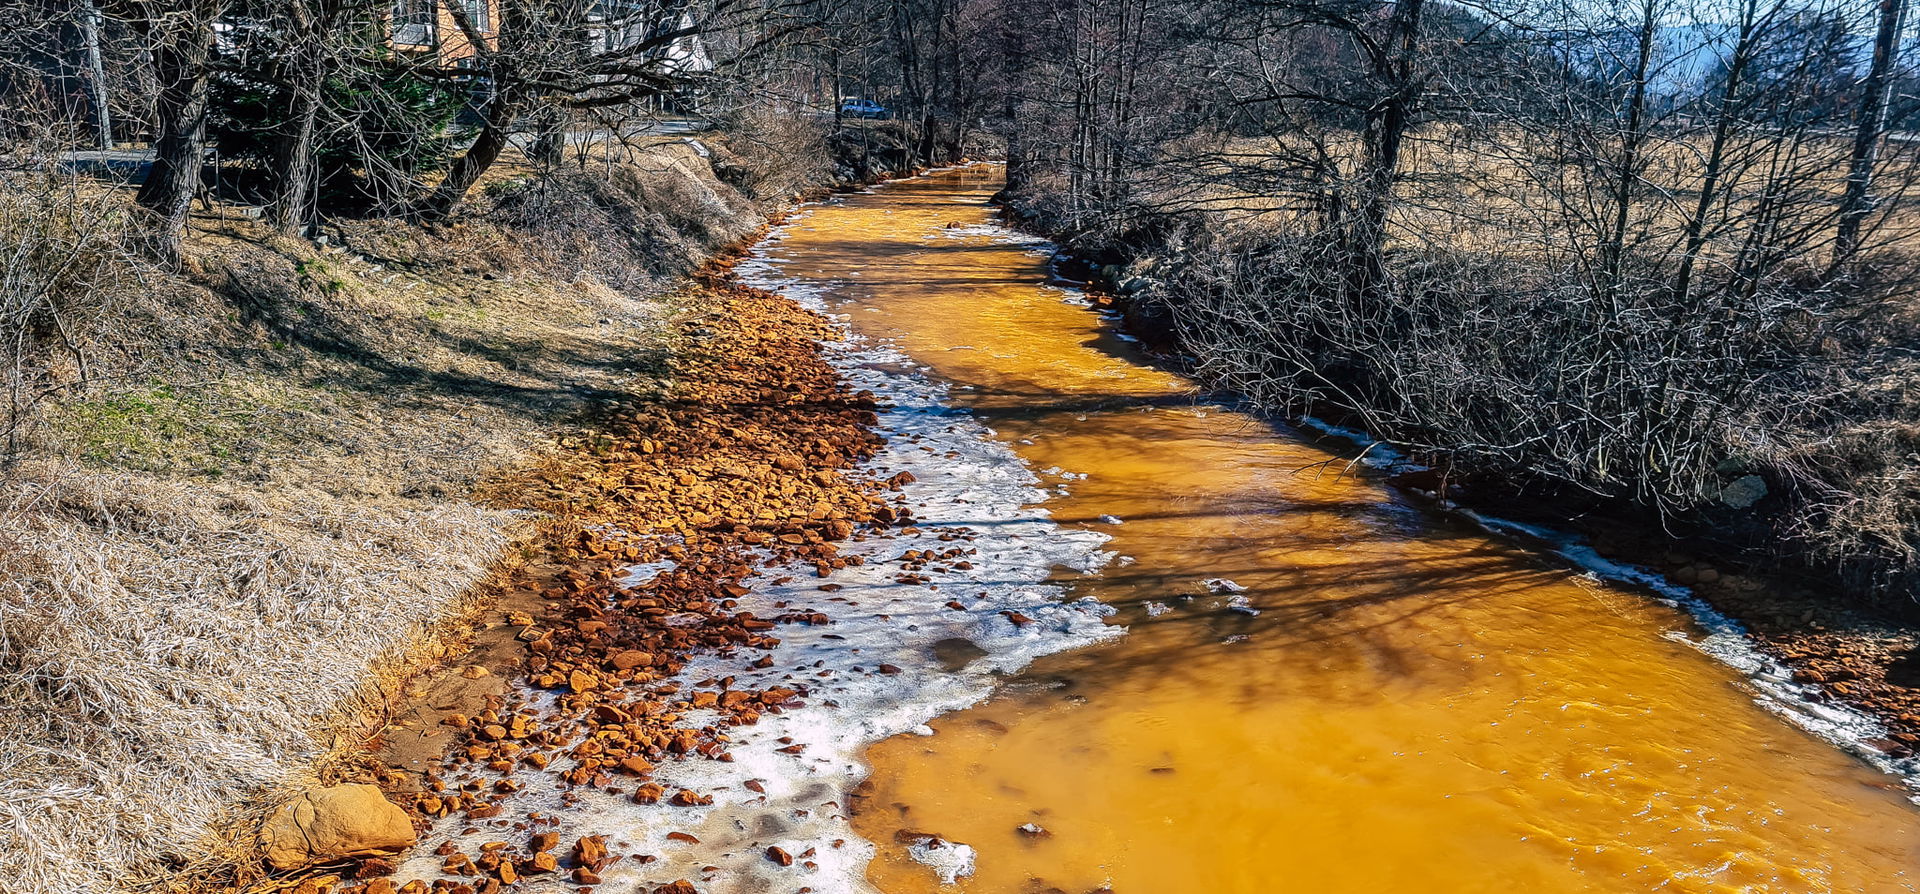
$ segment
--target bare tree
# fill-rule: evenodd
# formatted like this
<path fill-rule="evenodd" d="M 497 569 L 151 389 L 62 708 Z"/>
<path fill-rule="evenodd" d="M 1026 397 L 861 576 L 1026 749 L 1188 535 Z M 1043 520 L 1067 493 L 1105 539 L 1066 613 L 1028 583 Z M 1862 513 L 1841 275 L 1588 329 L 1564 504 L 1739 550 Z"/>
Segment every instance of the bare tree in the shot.
<path fill-rule="evenodd" d="M 137 202 L 155 215 L 155 253 L 169 262 L 179 258 L 190 205 L 200 190 L 205 159 L 210 80 L 215 42 L 215 24 L 228 8 L 228 0 L 190 0 L 178 3 L 155 0 L 109 0 L 106 10 L 137 37 L 148 58 L 159 91 L 155 102 L 157 129 L 152 166 L 137 194 Z"/>
<path fill-rule="evenodd" d="M 1872 210 L 1871 190 L 1880 144 L 1886 128 L 1899 40 L 1906 6 L 1905 0 L 1880 0 L 1872 61 L 1866 77 L 1862 80 L 1855 135 L 1834 248 L 1834 263 L 1839 265 L 1852 258 L 1859 246 L 1861 229 Z"/>

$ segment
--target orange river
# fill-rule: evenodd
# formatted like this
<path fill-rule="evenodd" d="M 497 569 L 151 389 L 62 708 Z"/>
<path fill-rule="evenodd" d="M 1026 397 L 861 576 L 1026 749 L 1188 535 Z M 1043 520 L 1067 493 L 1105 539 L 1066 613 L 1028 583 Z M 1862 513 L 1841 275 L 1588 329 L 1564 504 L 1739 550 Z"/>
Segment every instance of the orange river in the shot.
<path fill-rule="evenodd" d="M 1061 524 L 1102 530 L 1120 559 L 1091 576 L 1060 572 L 1074 593 L 1111 604 L 1131 634 L 1105 644 L 1040 660 L 977 707 L 934 721 L 934 736 L 904 735 L 872 747 L 854 827 L 880 847 L 867 878 L 883 892 L 1222 894 L 1229 892 L 1888 892 L 1920 890 L 1920 816 L 1895 781 L 1762 708 L 1744 676 L 1689 644 L 1700 635 L 1684 612 L 1424 511 L 1293 430 L 1215 404 L 1189 381 L 1150 364 L 1100 317 L 1049 282 L 1045 254 L 990 227 L 998 169 L 976 166 L 885 186 L 817 209 L 797 221 L 782 246 L 786 274 L 820 286 L 829 309 L 866 337 L 892 341 L 1018 452 L 1057 494 L 1044 505 Z M 894 839 L 901 829 L 928 831 L 978 849 L 976 871 L 948 888 Z M 1233 609 L 1212 579 L 1231 580 L 1255 615 Z"/>

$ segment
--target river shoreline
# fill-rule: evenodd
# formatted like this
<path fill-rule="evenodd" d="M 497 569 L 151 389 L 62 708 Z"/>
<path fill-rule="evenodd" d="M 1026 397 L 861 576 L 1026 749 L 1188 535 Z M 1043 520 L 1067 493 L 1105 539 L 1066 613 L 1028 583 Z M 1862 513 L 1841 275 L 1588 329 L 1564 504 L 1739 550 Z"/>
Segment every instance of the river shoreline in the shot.
<path fill-rule="evenodd" d="M 1436 520 L 1415 501 L 1381 494 L 1379 475 L 1341 476 L 1345 450 L 1315 455 L 1289 427 L 1257 423 L 1178 380 L 1138 367 L 1138 350 L 1086 311 L 1087 296 L 1045 281 L 1045 244 L 984 222 L 985 176 L 903 185 L 893 197 L 856 200 L 794 248 L 800 264 L 860 331 L 893 340 L 946 381 L 1063 495 L 1061 517 L 1116 537 L 1111 548 L 1139 562 L 1080 582 L 1079 589 L 1117 607 L 1135 634 L 1098 649 L 1049 658 L 986 705 L 938 721 L 933 739 L 896 738 L 872 752 L 877 778 L 858 826 L 875 842 L 917 831 L 951 834 L 978 847 L 978 874 L 966 891 L 1017 888 L 1023 872 L 1067 891 L 1107 881 L 1118 890 L 1249 890 L 1260 828 L 1302 831 L 1298 823 L 1396 824 L 1436 794 L 1475 802 L 1488 785 L 1517 811 L 1452 821 L 1486 832 L 1518 822 L 1518 840 L 1579 842 L 1665 827 L 1639 864 L 1586 869 L 1649 881 L 1665 871 L 1723 879 L 1828 866 L 1848 877 L 1875 858 L 1835 841 L 1818 846 L 1761 815 L 1790 788 L 1782 817 L 1842 816 L 1871 804 L 1896 841 L 1912 807 L 1888 795 L 1895 783 L 1777 718 L 1772 706 L 1799 703 L 1720 625 L 1573 569 L 1537 538 L 1514 550 L 1512 533 Z M 1438 828 L 1384 848 L 1341 837 L 1325 841 L 1325 852 L 1352 858 L 1293 868 L 1336 889 L 1376 890 L 1396 865 L 1421 878 L 1544 880 L 1567 866 L 1535 863 L 1526 843 L 1498 870 L 1483 856 L 1462 862 Z M 1770 838 L 1741 870 L 1701 863 L 1674 835 L 1721 841 L 1700 819 L 1738 813 L 1733 828 Z M 934 890 L 907 853 L 887 847 L 872 877 L 890 892 Z M 1359 710 L 1366 719 L 1296 744 L 1304 729 Z M 1189 810 L 1198 803 L 1261 817 L 1216 824 Z M 1297 813 L 1277 809 L 1318 788 L 1334 793 Z M 1163 814 L 1192 821 L 1180 839 L 1150 819 Z M 1175 682 L 1216 664 L 1219 675 L 1197 690 Z M 1653 813 L 1625 814 L 1647 791 L 1662 792 Z M 1601 765 L 1569 776 L 1576 755 L 1593 755 Z M 1345 789 L 1354 773 L 1374 777 L 1381 786 Z M 971 768 L 963 781 L 941 774 L 953 765 Z M 1460 673 L 1479 682 L 1457 690 Z"/>
<path fill-rule="evenodd" d="M 986 697 L 995 679 L 1039 655 L 1121 634 L 1094 604 L 1065 604 L 1046 578 L 1060 565 L 1090 570 L 1104 560 L 1098 534 L 1062 530 L 1047 519 L 1030 472 L 892 352 L 856 341 L 777 286 L 777 225 L 743 266 L 737 251 L 699 275 L 706 309 L 680 325 L 697 342 L 663 406 L 611 407 L 551 462 L 488 484 L 493 503 L 545 513 L 542 542 L 466 655 L 420 683 L 367 768 L 427 831 L 410 859 L 362 864 L 371 880 L 340 891 L 422 890 L 429 881 L 483 892 L 517 880 L 523 890 L 611 884 L 646 890 L 757 891 L 803 878 L 828 890 L 859 890 L 871 848 L 850 832 L 841 809 L 864 774 L 858 758 L 864 746 Z M 740 483 L 758 484 L 763 504 L 736 505 Z M 558 835 L 557 844 L 519 837 L 536 832 Z"/>

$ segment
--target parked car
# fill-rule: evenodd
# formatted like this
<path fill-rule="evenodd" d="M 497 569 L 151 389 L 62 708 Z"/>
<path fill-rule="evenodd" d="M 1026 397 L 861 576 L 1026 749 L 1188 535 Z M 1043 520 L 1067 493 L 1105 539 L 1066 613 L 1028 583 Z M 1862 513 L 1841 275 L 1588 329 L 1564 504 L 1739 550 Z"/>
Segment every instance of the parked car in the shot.
<path fill-rule="evenodd" d="M 855 118 L 883 120 L 891 116 L 890 110 L 883 106 L 870 100 L 862 99 L 848 99 L 843 101 L 839 111 L 842 116 Z"/>

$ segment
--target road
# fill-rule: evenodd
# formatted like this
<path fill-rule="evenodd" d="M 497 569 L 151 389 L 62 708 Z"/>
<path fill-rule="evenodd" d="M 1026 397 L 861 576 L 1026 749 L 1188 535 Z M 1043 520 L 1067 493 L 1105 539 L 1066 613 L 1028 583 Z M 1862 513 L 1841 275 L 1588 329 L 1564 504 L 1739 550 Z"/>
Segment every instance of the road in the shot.
<path fill-rule="evenodd" d="M 143 182 L 153 162 L 154 152 L 151 148 L 119 148 L 110 150 L 78 150 L 61 153 L 61 164 L 66 169 L 134 184 Z M 687 116 L 657 119 L 639 127 L 625 131 L 623 139 L 632 139 L 648 136 L 689 136 L 712 130 L 711 121 Z M 613 135 L 603 129 L 586 129 L 569 132 L 569 145 L 576 147 L 609 139 Z M 533 135 L 521 133 L 513 136 L 512 143 L 523 150 L 533 142 Z"/>

